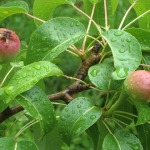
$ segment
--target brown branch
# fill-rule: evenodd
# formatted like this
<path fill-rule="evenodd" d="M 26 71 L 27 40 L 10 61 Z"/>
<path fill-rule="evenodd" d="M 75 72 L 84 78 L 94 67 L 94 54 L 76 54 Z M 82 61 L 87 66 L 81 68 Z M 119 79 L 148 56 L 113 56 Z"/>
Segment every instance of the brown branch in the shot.
<path fill-rule="evenodd" d="M 77 78 L 81 80 L 85 80 L 83 79 L 87 76 L 88 70 L 91 66 L 98 63 L 100 59 L 101 56 L 99 55 L 99 51 L 101 47 L 99 43 L 96 43 L 92 49 L 90 55 L 85 59 L 84 59 L 80 68 L 76 77 Z M 70 94 L 69 95 L 71 96 L 73 94 L 89 89 L 91 85 L 86 85 L 79 81 L 76 81 L 64 90 L 54 94 L 48 96 L 50 100 L 65 100 L 67 103 L 71 101 L 73 99 L 67 99 L 66 95 Z"/>
<path fill-rule="evenodd" d="M 90 88 L 91 84 L 87 85 L 86 85 L 79 81 L 75 81 L 74 83 L 69 86 L 64 90 L 54 94 L 49 95 L 48 97 L 51 101 L 56 100 L 63 100 L 68 103 L 69 102 L 73 99 L 72 96 L 72 95 L 82 91 L 86 90 Z M 81 80 L 85 80 L 83 79 L 87 76 L 88 70 L 91 66 L 99 62 L 101 56 L 99 55 L 99 51 L 101 47 L 100 44 L 96 43 L 92 49 L 90 55 L 85 59 L 84 59 L 76 77 L 77 78 Z M 25 109 L 21 106 L 15 106 L 17 107 L 9 108 L 9 107 L 4 110 L 4 111 L 0 113 L 0 123 L 1 123 L 10 117 Z"/>

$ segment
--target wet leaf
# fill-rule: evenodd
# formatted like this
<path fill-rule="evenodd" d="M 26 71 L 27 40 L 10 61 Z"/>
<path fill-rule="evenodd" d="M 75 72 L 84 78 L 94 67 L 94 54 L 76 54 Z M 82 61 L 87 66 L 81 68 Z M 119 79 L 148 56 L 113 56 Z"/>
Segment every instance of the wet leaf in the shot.
<path fill-rule="evenodd" d="M 64 51 L 73 44 L 77 42 L 79 40 L 83 38 L 86 32 L 84 26 L 79 22 L 78 21 L 71 18 L 55 18 L 49 21 L 48 21 L 37 28 L 37 29 L 33 34 L 30 41 L 28 50 L 27 55 L 27 63 L 29 63 L 42 60 L 46 60 L 50 61 L 56 57 L 61 53 Z"/>
<path fill-rule="evenodd" d="M 21 69 L 17 72 L 15 74 L 8 83 L 7 86 L 4 87 L 0 89 L 0 103 L 1 103 L 0 107 L 0 111 L 4 110 L 16 96 L 23 92 L 24 92 L 32 88 L 40 79 L 50 76 L 58 76 L 63 74 L 61 70 L 55 65 L 49 62 L 45 61 L 39 61 L 41 62 L 36 62 L 26 66 Z"/>
<path fill-rule="evenodd" d="M 70 102 L 63 110 L 60 116 L 60 119 L 58 123 L 60 134 L 62 135 L 64 142 L 68 143 L 69 144 L 72 138 L 75 136 L 80 134 L 95 123 L 100 117 L 102 113 L 101 109 L 93 104 L 92 101 L 85 97 L 79 97 Z"/>
<path fill-rule="evenodd" d="M 40 88 L 36 87 L 35 87 L 30 90 L 16 97 L 17 102 L 22 106 L 30 113 L 32 117 L 39 121 L 41 127 L 42 135 L 44 135 L 51 131 L 54 127 L 56 119 L 53 106 L 47 96 Z"/>
<path fill-rule="evenodd" d="M 0 6 L 0 20 L 2 20 L 14 14 L 21 13 L 27 13 L 29 11 L 29 7 L 28 7 L 27 3 L 26 3 L 23 1 L 15 1 L 13 2 L 9 2 L 5 4 Z"/>
<path fill-rule="evenodd" d="M 114 66 L 116 70 L 113 72 L 112 76 L 114 80 L 118 80 L 125 79 L 130 72 L 132 72 L 137 69 L 140 64 L 142 58 L 142 54 L 140 45 L 136 38 L 131 35 L 128 33 L 124 31 L 113 29 L 108 30 L 110 31 L 103 32 L 103 36 L 106 40 L 108 43 L 112 51 L 113 55 L 114 62 Z"/>
<path fill-rule="evenodd" d="M 137 150 L 143 150 L 143 148 L 138 138 L 134 135 L 128 132 L 124 131 L 118 131 L 114 134 L 108 134 L 105 138 L 103 144 L 102 150 L 111 150 L 109 149 L 114 150 L 134 150 L 132 149 Z"/>

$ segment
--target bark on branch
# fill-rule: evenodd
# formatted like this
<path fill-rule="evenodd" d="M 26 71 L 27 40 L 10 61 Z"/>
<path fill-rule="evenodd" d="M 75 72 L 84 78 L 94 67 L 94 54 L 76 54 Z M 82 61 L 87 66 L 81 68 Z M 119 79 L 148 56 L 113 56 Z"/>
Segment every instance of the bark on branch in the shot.
<path fill-rule="evenodd" d="M 49 95 L 48 97 L 51 101 L 58 100 L 63 100 L 67 103 L 71 101 L 72 99 L 72 95 L 79 92 L 89 89 L 91 85 L 86 85 L 79 81 L 76 81 L 74 82 L 64 90 L 54 94 Z M 99 51 L 101 47 L 100 44 L 96 43 L 93 47 L 89 56 L 85 59 L 84 59 L 76 77 L 77 78 L 81 80 L 85 80 L 83 79 L 87 76 L 88 70 L 91 66 L 98 63 L 100 59 Z M 7 109 L 0 113 L 0 123 L 1 123 L 10 117 L 25 109 L 21 106 L 15 106 L 17 107 L 10 108 L 8 107 Z"/>

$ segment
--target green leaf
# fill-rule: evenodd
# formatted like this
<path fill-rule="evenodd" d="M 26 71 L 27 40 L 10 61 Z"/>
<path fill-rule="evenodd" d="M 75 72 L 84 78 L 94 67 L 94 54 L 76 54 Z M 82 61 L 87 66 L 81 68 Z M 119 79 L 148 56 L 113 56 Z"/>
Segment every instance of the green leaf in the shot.
<path fill-rule="evenodd" d="M 125 79 L 129 73 L 137 69 L 140 64 L 142 58 L 142 54 L 140 45 L 136 38 L 131 35 L 128 33 L 124 31 L 113 29 L 108 30 L 110 31 L 103 32 L 103 37 L 105 38 L 109 45 L 112 51 L 113 55 L 114 62 L 114 66 L 116 70 L 114 71 L 112 75 L 113 79 L 118 80 Z"/>
<path fill-rule="evenodd" d="M 109 135 L 109 131 L 108 130 L 102 121 L 103 120 L 98 120 L 100 121 L 97 121 L 98 130 L 99 132 L 97 133 L 100 133 L 99 136 L 97 148 L 97 150 L 102 150 L 102 147 L 104 139 L 105 138 L 108 133 Z"/>
<path fill-rule="evenodd" d="M 145 64 L 150 65 L 150 56 L 149 58 L 150 54 L 150 53 L 146 52 L 147 53 L 143 53 L 143 58 L 142 63 Z M 148 66 L 143 66 L 144 70 L 149 70 L 150 72 L 150 67 Z"/>
<path fill-rule="evenodd" d="M 65 107 L 60 116 L 59 125 L 60 134 L 62 135 L 64 142 L 67 142 L 65 143 L 69 144 L 71 140 L 74 136 L 78 135 L 87 129 L 95 123 L 100 117 L 102 113 L 101 109 L 98 107 L 94 106 L 94 104 L 88 98 L 84 97 L 80 97 L 78 98 L 77 98 L 72 101 Z"/>
<path fill-rule="evenodd" d="M 44 135 L 52 130 L 55 124 L 56 119 L 53 106 L 49 100 L 47 96 L 40 88 L 36 87 L 35 87 L 30 90 L 16 97 L 17 102 L 22 106 L 30 113 L 32 117 L 38 120 L 41 126 L 42 132 L 43 136 Z"/>
<path fill-rule="evenodd" d="M 86 32 L 85 29 L 81 23 L 71 18 L 55 18 L 43 24 L 34 32 L 32 36 L 29 44 L 29 48 L 27 54 L 27 62 L 30 63 L 35 61 L 44 60 L 51 60 L 58 56 L 58 55 L 64 51 L 73 44 L 77 42 L 79 40 L 83 38 Z"/>
<path fill-rule="evenodd" d="M 63 75 L 62 71 L 55 65 L 49 62 L 45 61 L 39 61 L 41 62 L 36 62 L 31 64 L 24 67 L 15 74 L 8 83 L 7 86 L 4 87 L 0 89 L 0 103 L 1 103 L 0 107 L 0 111 L 4 110 L 15 97 L 21 93 L 26 91 L 32 88 L 40 79 L 51 76 L 56 76 Z"/>
<path fill-rule="evenodd" d="M 28 7 L 27 3 L 26 3 L 23 1 L 15 1 L 13 2 L 9 2 L 1 6 L 0 7 L 0 20 L 2 20 L 14 14 L 21 13 L 27 13 L 29 11 L 29 7 Z"/>
<path fill-rule="evenodd" d="M 104 90 L 111 89 L 109 88 L 113 89 L 113 90 L 118 88 L 119 87 L 120 87 L 119 81 L 115 81 L 111 79 L 111 75 L 114 69 L 113 60 L 110 58 L 105 59 L 101 64 L 99 64 L 95 65 L 91 67 L 90 68 L 88 71 L 88 75 L 91 82 L 97 87 Z"/>
<path fill-rule="evenodd" d="M 15 143 L 14 139 L 7 137 L 2 137 L 4 138 L 0 138 L 0 148 L 1 150 L 5 150 L 9 149 L 10 150 L 14 150 L 15 148 Z"/>
<path fill-rule="evenodd" d="M 41 137 L 41 132 L 39 132 L 39 124 L 35 124 L 32 129 L 33 133 L 34 140 L 37 145 L 39 148 L 39 150 L 60 150 L 63 143 L 63 142 L 60 135 L 59 134 L 57 121 L 55 125 L 55 126 L 51 132 L 47 134 L 42 138 L 38 138 Z"/>
<path fill-rule="evenodd" d="M 127 29 L 126 31 L 135 37 L 139 42 L 141 46 L 142 50 L 146 51 L 150 51 L 150 31 L 144 30 L 145 29 L 135 28 L 129 28 L 131 29 Z"/>
<path fill-rule="evenodd" d="M 17 148 L 16 150 L 38 150 L 38 147 L 35 145 L 36 144 L 31 141 L 20 141 L 16 144 L 18 145 L 14 145 L 18 147 Z"/>
<path fill-rule="evenodd" d="M 94 149 L 96 149 L 99 141 L 100 134 L 98 130 L 97 124 L 96 123 L 90 127 L 86 130 L 86 132 L 91 140 L 92 140 L 94 147 Z"/>
<path fill-rule="evenodd" d="M 138 136 L 143 146 L 144 150 L 149 150 L 150 146 L 149 138 L 150 136 L 150 124 L 146 123 L 148 124 L 142 124 L 144 125 L 137 126 Z"/>
<path fill-rule="evenodd" d="M 150 1 L 148 0 L 141 0 L 137 1 L 135 6 L 133 7 L 135 10 L 138 16 L 139 16 L 150 9 Z M 139 24 L 140 28 L 142 28 L 146 29 L 150 31 L 150 11 L 149 13 L 139 19 Z M 128 0 L 132 3 L 136 0 Z"/>
<path fill-rule="evenodd" d="M 67 1 L 65 0 L 54 0 L 56 1 L 48 0 L 36 0 L 34 1 L 33 10 L 33 15 L 37 17 L 46 21 L 50 19 L 52 16 L 53 12 L 55 9 L 57 7 L 62 4 L 67 4 Z M 38 25 L 42 24 L 42 22 L 40 22 L 36 20 L 35 22 L 37 26 Z"/>
<path fill-rule="evenodd" d="M 121 150 L 121 148 L 120 148 L 118 143 L 117 140 L 114 135 L 110 134 L 108 134 L 104 139 L 102 147 L 102 150 Z"/>
<path fill-rule="evenodd" d="M 119 0 L 111 0 L 112 10 L 113 15 L 114 14 L 116 10 L 119 3 Z"/>
<path fill-rule="evenodd" d="M 6 137 L 2 137 L 4 138 L 0 138 L 0 150 L 38 150 L 37 146 L 32 142 L 30 141 L 21 141 L 17 142 L 12 138 Z"/>
<path fill-rule="evenodd" d="M 109 149 L 114 150 L 143 150 L 143 148 L 138 138 L 134 135 L 128 132 L 124 131 L 117 131 L 114 135 L 112 134 L 108 134 L 105 138 L 103 144 L 103 146 L 102 150 L 111 150 Z"/>
<path fill-rule="evenodd" d="M 133 99 L 132 101 L 136 108 L 138 113 L 138 119 L 136 125 L 144 124 L 145 123 L 149 121 L 150 119 L 150 108 L 148 104 L 147 103 L 136 100 Z"/>

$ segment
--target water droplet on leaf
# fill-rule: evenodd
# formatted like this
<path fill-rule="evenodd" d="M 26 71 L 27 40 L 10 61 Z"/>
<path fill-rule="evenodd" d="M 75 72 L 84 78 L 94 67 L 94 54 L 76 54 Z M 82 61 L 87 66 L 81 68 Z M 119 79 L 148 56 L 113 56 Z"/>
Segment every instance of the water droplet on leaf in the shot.
<path fill-rule="evenodd" d="M 113 34 L 116 36 L 120 36 L 124 33 L 121 31 L 117 31 Z"/>

